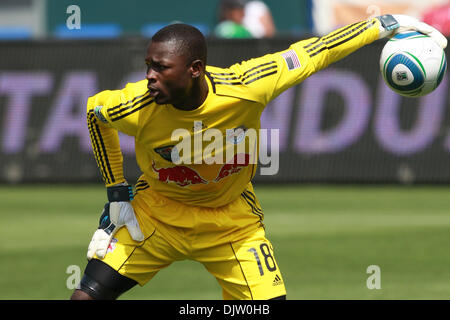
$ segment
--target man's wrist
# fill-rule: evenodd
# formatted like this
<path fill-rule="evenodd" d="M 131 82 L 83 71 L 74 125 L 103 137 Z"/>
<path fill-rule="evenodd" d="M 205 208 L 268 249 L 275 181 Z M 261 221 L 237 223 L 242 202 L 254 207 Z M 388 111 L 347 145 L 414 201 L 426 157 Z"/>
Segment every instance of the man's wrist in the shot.
<path fill-rule="evenodd" d="M 391 15 L 387 14 L 376 17 L 380 22 L 380 28 L 379 39 L 384 38 L 393 34 L 394 30 L 399 28 L 400 26 L 399 22 Z"/>
<path fill-rule="evenodd" d="M 113 186 L 107 187 L 107 197 L 109 202 L 129 201 L 133 200 L 133 189 L 131 185 L 125 184 L 119 184 Z"/>

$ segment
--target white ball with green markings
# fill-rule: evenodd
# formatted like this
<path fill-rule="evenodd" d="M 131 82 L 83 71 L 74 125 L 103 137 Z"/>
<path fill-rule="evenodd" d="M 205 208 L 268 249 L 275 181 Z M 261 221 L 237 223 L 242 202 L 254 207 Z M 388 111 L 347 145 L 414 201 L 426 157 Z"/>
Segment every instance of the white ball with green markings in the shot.
<path fill-rule="evenodd" d="M 441 82 L 445 74 L 447 65 L 446 60 L 445 53 L 441 47 L 427 35 L 414 31 L 407 31 L 409 32 L 398 33 L 387 42 L 384 47 L 380 59 L 380 69 L 385 83 L 395 92 L 403 96 L 412 97 L 417 97 L 426 95 L 435 90 Z"/>

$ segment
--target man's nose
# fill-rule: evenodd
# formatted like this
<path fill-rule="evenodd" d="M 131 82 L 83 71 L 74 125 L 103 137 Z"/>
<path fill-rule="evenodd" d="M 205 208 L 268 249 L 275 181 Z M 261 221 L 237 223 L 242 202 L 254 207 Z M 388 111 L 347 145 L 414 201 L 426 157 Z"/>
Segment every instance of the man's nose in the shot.
<path fill-rule="evenodd" d="M 157 82 L 156 81 L 156 74 L 152 68 L 148 68 L 146 75 L 146 79 L 151 83 Z"/>

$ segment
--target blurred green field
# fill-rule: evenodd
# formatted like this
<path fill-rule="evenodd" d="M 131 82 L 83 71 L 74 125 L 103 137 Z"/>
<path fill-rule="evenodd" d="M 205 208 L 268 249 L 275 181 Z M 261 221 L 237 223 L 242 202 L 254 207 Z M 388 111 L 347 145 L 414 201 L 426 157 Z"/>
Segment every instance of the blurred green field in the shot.
<path fill-rule="evenodd" d="M 289 299 L 450 299 L 450 187 L 402 186 L 337 186 L 256 186 L 255 189 L 264 210 L 267 236 L 274 245 L 277 260 L 284 277 Z M 72 292 L 65 286 L 69 275 L 65 272 L 70 265 L 85 266 L 87 245 L 96 226 L 105 198 L 103 186 L 36 186 L 0 187 L 1 200 L 0 205 L 0 299 L 68 299 Z M 221 290 L 215 279 L 198 262 L 183 261 L 174 264 L 162 271 L 145 287 L 137 287 L 123 295 L 120 299 L 221 299 Z M 366 268 L 375 264 L 381 268 L 381 290 L 368 290 Z"/>

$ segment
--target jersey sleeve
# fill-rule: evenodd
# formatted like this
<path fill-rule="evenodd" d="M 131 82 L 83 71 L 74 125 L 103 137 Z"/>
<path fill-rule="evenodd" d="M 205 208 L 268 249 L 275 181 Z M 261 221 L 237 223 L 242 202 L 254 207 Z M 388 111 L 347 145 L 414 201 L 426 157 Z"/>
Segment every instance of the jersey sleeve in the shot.
<path fill-rule="evenodd" d="M 315 37 L 294 43 L 287 49 L 279 52 L 248 60 L 230 67 L 231 73 L 222 75 L 214 75 L 216 82 L 228 80 L 228 84 L 232 83 L 232 77 L 236 77 L 245 86 L 251 96 L 265 105 L 288 88 L 298 84 L 314 73 L 343 58 L 360 48 L 378 39 L 379 33 L 379 20 L 375 18 L 349 25 L 336 30 L 322 37 Z"/>
<path fill-rule="evenodd" d="M 103 91 L 89 98 L 87 102 L 87 122 L 91 140 L 94 155 L 102 177 L 106 186 L 111 186 L 120 183 L 125 182 L 123 171 L 123 156 L 120 148 L 119 131 L 132 136 L 136 136 L 139 126 L 139 110 L 151 100 L 143 89 L 142 92 L 136 91 L 132 86 L 128 86 L 124 89 L 120 90 L 109 90 Z"/>
<path fill-rule="evenodd" d="M 118 133 L 117 129 L 112 126 L 110 121 L 107 117 L 106 109 L 104 105 L 108 98 L 109 92 L 104 91 L 88 99 L 87 108 L 87 121 L 93 152 L 103 180 L 106 186 L 111 186 L 115 184 L 125 182 L 125 179 L 123 173 L 123 158 L 120 146 Z"/>

